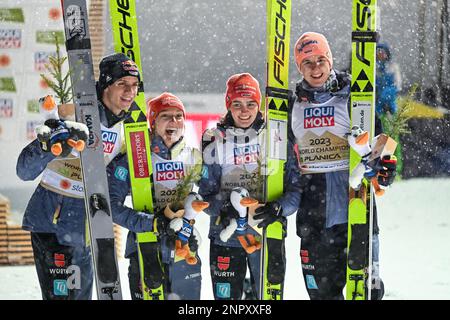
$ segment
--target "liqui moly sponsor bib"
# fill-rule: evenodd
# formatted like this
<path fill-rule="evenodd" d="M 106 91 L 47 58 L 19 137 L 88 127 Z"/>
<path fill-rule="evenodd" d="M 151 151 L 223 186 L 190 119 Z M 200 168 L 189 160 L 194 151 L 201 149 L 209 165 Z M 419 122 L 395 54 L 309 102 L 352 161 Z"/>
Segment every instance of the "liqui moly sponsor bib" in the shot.
<path fill-rule="evenodd" d="M 349 152 L 349 148 L 346 135 L 349 132 L 350 124 L 347 105 L 348 98 L 334 97 L 324 103 L 320 104 L 305 102 L 295 102 L 292 114 L 292 127 L 299 149 L 300 167 L 303 173 L 318 173 L 344 170 L 348 170 Z"/>
<path fill-rule="evenodd" d="M 234 148 L 234 162 L 236 165 L 240 165 L 253 163 L 257 163 L 260 153 L 260 145 L 258 144 L 252 144 L 254 145 L 242 146 L 238 146 Z"/>
<path fill-rule="evenodd" d="M 155 173 L 156 177 L 156 181 L 179 180 L 183 178 L 184 176 L 184 169 L 183 162 L 179 161 L 174 161 L 170 162 L 164 162 L 156 163 L 155 167 L 156 167 Z"/>

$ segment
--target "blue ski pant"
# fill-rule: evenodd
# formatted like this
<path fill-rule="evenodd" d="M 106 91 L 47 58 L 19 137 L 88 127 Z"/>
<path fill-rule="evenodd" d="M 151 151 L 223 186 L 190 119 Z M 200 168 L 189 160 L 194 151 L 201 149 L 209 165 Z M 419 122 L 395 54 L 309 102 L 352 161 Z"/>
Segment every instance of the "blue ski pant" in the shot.
<path fill-rule="evenodd" d="M 43 300 L 91 300 L 93 287 L 93 271 L 91 259 L 90 248 L 83 246 L 73 247 L 59 244 L 56 235 L 52 233 L 39 233 L 31 232 L 31 238 L 36 269 L 42 294 Z"/>

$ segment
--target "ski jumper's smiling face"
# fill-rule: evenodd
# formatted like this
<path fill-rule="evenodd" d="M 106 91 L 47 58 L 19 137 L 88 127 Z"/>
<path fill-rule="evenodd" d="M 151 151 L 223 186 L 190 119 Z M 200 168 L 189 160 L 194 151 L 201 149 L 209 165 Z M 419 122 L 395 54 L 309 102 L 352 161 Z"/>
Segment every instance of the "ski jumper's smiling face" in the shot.
<path fill-rule="evenodd" d="M 305 81 L 313 88 L 321 87 L 327 80 L 333 67 L 333 58 L 331 50 L 327 40 L 323 34 L 312 32 L 306 32 L 300 36 L 295 45 L 294 54 L 295 62 L 299 71 L 303 76 Z"/>
<path fill-rule="evenodd" d="M 179 108 L 173 107 L 165 109 L 159 113 L 155 120 L 154 129 L 157 135 L 159 135 L 163 140 L 166 146 L 169 148 L 179 140 L 183 136 L 184 132 L 185 122 L 184 114 Z"/>
<path fill-rule="evenodd" d="M 119 115 L 123 111 L 127 111 L 130 107 L 134 100 L 138 92 L 139 85 L 139 81 L 137 77 L 131 76 L 126 76 L 119 79 L 104 89 L 102 99 L 104 103 L 115 115 Z"/>
<path fill-rule="evenodd" d="M 305 79 L 311 87 L 321 87 L 327 80 L 330 75 L 331 71 L 331 67 L 328 61 L 325 56 L 318 55 L 320 56 L 312 56 L 303 60 L 300 65 L 300 71 Z"/>
<path fill-rule="evenodd" d="M 261 99 L 261 95 L 259 83 L 250 73 L 239 73 L 231 76 L 227 81 L 227 87 L 225 95 L 225 103 L 228 111 L 230 112 L 234 122 L 235 127 L 245 129 L 250 127 L 255 120 L 258 113 Z"/>
<path fill-rule="evenodd" d="M 234 121 L 235 127 L 244 129 L 250 127 L 256 119 L 257 114 L 259 110 L 259 106 L 257 101 L 253 99 L 249 98 L 235 98 L 231 103 L 230 109 L 232 117 Z"/>

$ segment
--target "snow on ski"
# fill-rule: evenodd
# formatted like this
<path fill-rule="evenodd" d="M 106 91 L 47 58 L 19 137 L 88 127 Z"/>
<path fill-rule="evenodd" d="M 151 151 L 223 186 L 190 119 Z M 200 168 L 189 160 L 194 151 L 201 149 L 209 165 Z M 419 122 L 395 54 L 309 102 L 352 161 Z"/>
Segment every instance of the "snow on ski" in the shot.
<path fill-rule="evenodd" d="M 267 132 L 266 136 L 267 142 L 264 168 L 266 176 L 265 187 L 265 202 L 274 201 L 283 194 L 284 166 L 287 156 L 288 97 L 288 85 L 290 29 L 291 13 L 291 0 L 267 0 L 267 64 L 266 96 L 264 108 Z M 282 300 L 283 284 L 272 281 L 271 272 L 275 256 L 274 254 L 268 254 L 272 245 L 283 239 L 283 226 L 281 222 L 277 221 L 263 230 L 263 245 L 261 249 L 260 300 Z"/>
<path fill-rule="evenodd" d="M 124 128 L 131 184 L 133 208 L 140 211 L 153 212 L 152 184 L 151 180 L 152 168 L 150 142 L 146 113 L 146 106 L 143 85 L 143 77 L 140 53 L 139 38 L 137 26 L 136 5 L 134 0 L 126 1 L 110 0 L 110 8 L 111 20 L 114 38 L 114 47 L 116 52 L 121 52 L 127 55 L 137 64 L 141 77 L 141 82 L 138 94 L 135 100 L 138 107 L 133 106 L 129 109 L 132 113 L 131 118 L 124 123 Z M 139 257 L 143 296 L 144 300 L 160 300 L 164 299 L 163 277 L 164 273 L 160 262 L 160 251 L 157 233 L 151 232 L 137 234 Z M 151 274 L 159 265 L 161 269 L 160 275 Z"/>
<path fill-rule="evenodd" d="M 85 150 L 80 153 L 84 187 L 86 212 L 89 226 L 91 248 L 94 266 L 94 274 L 96 282 L 98 300 L 117 300 L 122 298 L 118 269 L 108 187 L 104 157 L 101 131 L 92 59 L 90 36 L 88 26 L 88 14 L 85 0 L 65 0 L 61 2 L 63 11 L 66 40 L 66 46 L 71 74 L 76 117 L 77 121 L 86 124 L 89 129 L 89 136 Z"/>
<path fill-rule="evenodd" d="M 351 72 L 352 76 L 351 89 L 351 126 L 358 126 L 364 131 L 369 132 L 369 142 L 374 137 L 375 125 L 375 82 L 376 60 L 376 14 L 377 4 L 376 0 L 367 1 L 359 0 L 353 0 L 352 19 L 352 67 Z M 364 180 L 359 190 L 354 190 L 349 186 L 348 235 L 348 247 L 346 293 L 346 300 L 370 300 L 372 261 L 373 204 L 374 198 L 371 183 Z M 361 157 L 350 147 L 350 174 L 361 161 Z"/>

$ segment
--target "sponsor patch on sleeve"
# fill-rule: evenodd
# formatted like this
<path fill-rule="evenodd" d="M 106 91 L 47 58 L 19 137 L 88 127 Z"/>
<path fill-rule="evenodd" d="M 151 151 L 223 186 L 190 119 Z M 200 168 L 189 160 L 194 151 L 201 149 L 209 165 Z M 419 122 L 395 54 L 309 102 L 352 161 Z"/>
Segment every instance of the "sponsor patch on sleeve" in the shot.
<path fill-rule="evenodd" d="M 127 180 L 128 172 L 129 171 L 125 168 L 121 166 L 118 166 L 115 171 L 114 175 L 118 180 L 125 181 Z"/>

